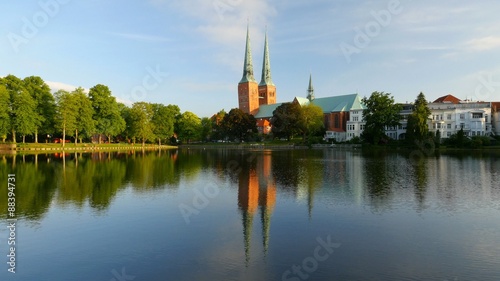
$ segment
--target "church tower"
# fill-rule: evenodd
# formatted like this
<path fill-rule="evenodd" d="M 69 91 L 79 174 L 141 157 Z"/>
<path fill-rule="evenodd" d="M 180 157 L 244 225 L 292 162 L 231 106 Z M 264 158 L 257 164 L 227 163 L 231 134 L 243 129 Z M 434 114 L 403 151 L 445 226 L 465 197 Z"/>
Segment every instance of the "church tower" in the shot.
<path fill-rule="evenodd" d="M 263 58 L 262 73 L 261 80 L 258 86 L 259 96 L 259 105 L 276 104 L 276 88 L 273 82 L 272 83 L 270 61 L 268 44 L 267 31 L 265 36 L 264 53 Z"/>
<path fill-rule="evenodd" d="M 254 77 L 253 70 L 252 58 L 249 33 L 249 27 L 247 26 L 246 46 L 245 51 L 245 56 L 243 70 L 243 75 L 238 85 L 238 97 L 239 109 L 246 113 L 255 114 L 257 113 L 259 106 L 259 87 Z"/>

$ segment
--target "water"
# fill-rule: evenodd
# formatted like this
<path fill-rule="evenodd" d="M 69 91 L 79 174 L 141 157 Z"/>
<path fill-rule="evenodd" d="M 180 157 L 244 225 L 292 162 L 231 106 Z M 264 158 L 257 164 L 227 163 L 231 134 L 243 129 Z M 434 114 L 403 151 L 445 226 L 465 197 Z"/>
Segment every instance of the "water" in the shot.
<path fill-rule="evenodd" d="M 285 280 L 500 280 L 500 161 L 497 153 L 442 155 L 420 158 L 400 153 L 321 150 L 250 151 L 230 150 L 190 150 L 174 151 L 53 155 L 0 156 L 0 181 L 5 191 L 0 193 L 0 252 L 4 261 L 0 267 L 0 280 Z M 8 245 L 7 176 L 10 172 L 16 174 L 16 274 L 8 272 Z"/>

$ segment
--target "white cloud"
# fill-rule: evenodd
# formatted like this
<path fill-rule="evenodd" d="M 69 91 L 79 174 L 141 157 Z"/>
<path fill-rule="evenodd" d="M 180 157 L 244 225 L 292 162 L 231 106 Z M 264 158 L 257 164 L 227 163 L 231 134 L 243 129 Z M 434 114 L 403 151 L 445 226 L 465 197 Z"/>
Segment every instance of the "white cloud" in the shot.
<path fill-rule="evenodd" d="M 467 48 L 468 49 L 472 51 L 482 51 L 499 48 L 500 46 L 500 37 L 496 36 L 490 36 L 486 37 L 473 39 L 469 41 L 465 44 Z"/>
<path fill-rule="evenodd" d="M 74 90 L 79 87 L 69 84 L 63 83 L 63 82 L 45 81 L 45 82 L 51 89 L 54 92 L 61 90 L 70 91 L 68 92 L 74 91 Z M 85 92 L 88 93 L 89 89 L 85 89 L 84 87 Z"/>

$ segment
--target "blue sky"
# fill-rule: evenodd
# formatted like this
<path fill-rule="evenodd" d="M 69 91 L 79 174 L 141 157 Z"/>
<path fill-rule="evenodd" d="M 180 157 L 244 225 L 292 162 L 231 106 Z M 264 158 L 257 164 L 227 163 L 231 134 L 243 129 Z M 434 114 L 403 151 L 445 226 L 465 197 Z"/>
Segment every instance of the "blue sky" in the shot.
<path fill-rule="evenodd" d="M 180 105 L 181 111 L 191 111 L 203 118 L 223 109 L 228 110 L 237 106 L 237 85 L 242 75 L 247 19 L 249 23 L 255 76 L 260 81 L 263 51 L 264 34 L 267 26 L 273 80 L 277 87 L 277 102 L 291 101 L 295 96 L 305 97 L 310 72 L 312 74 L 316 97 L 350 94 L 358 92 L 361 96 L 369 96 L 372 91 L 390 92 L 398 102 L 413 101 L 421 90 L 430 101 L 447 94 L 474 100 L 500 100 L 500 1 L 437 1 L 385 0 L 381 1 L 231 0 L 147 0 L 141 1 L 119 0 L 41 0 L 37 1 L 9 1 L 1 4 L 0 76 L 12 74 L 22 78 L 32 75 L 40 76 L 54 89 L 71 89 L 77 86 L 88 88 L 100 83 L 107 85 L 119 100 L 128 102 L 143 101 Z"/>

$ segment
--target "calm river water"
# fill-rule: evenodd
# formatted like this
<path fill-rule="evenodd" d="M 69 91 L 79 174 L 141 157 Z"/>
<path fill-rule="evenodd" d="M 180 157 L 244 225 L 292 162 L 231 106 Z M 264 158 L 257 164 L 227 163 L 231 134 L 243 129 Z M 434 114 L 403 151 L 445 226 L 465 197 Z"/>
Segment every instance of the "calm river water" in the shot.
<path fill-rule="evenodd" d="M 500 280 L 500 156 L 488 152 L 417 157 L 402 153 L 323 150 L 246 151 L 238 150 L 190 150 L 174 151 L 52 154 L 0 156 L 0 248 L 0 280 L 56 280 L 127 281 L 136 280 L 393 280 Z M 15 221 L 8 220 L 8 174 L 15 174 Z M 10 241 L 15 241 L 15 264 L 8 264 L 12 257 Z"/>

